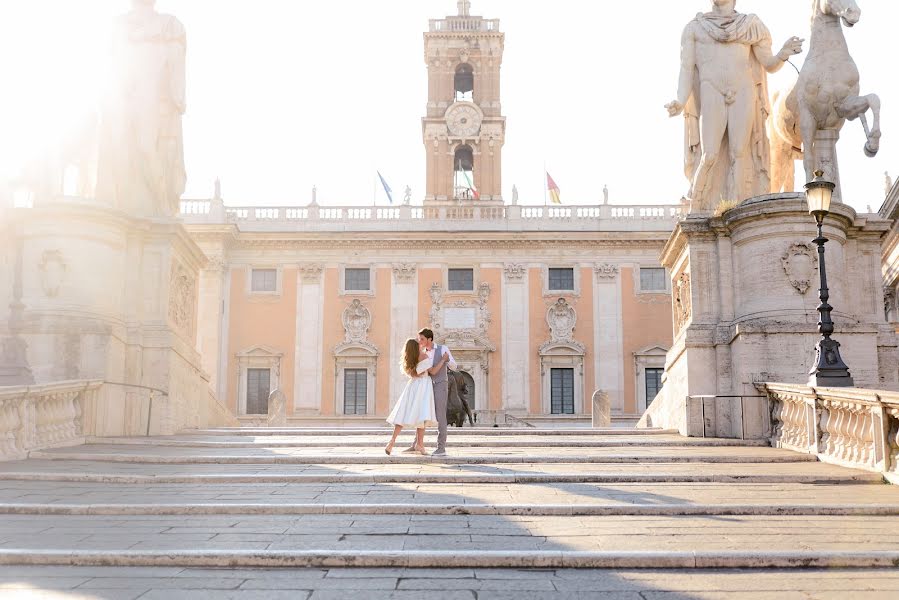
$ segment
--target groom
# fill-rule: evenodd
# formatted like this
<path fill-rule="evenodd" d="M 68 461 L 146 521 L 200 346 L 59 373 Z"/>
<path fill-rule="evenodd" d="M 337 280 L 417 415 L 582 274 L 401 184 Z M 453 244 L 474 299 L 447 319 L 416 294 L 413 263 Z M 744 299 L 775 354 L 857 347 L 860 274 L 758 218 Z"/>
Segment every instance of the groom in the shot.
<path fill-rule="evenodd" d="M 444 355 L 448 356 L 447 363 L 435 374 L 431 375 L 434 390 L 435 410 L 438 422 L 438 431 L 437 450 L 431 455 L 438 456 L 446 456 L 447 422 L 448 378 L 447 367 L 453 370 L 457 370 L 457 364 L 450 351 L 446 346 L 434 344 L 433 333 L 430 329 L 424 328 L 418 332 L 418 339 L 420 347 L 424 348 L 434 364 L 438 363 Z"/>

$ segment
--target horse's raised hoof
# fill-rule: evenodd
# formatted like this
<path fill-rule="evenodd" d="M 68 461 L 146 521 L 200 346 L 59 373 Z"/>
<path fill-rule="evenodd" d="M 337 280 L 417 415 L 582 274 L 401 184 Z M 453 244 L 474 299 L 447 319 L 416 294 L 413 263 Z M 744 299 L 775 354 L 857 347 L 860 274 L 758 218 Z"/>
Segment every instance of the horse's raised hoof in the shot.
<path fill-rule="evenodd" d="M 864 145 L 864 152 L 866 156 L 870 158 L 876 156 L 879 150 L 879 141 L 875 141 L 874 143 L 869 142 Z"/>

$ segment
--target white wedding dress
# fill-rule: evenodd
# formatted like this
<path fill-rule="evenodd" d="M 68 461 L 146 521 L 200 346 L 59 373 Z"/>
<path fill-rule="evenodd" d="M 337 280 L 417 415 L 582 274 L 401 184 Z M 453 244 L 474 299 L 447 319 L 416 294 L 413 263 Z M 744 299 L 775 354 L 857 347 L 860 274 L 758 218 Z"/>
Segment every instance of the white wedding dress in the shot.
<path fill-rule="evenodd" d="M 405 427 L 415 428 L 436 427 L 437 425 L 433 387 L 430 375 L 421 375 L 433 366 L 433 361 L 430 357 L 417 363 L 416 370 L 420 377 L 410 378 L 400 395 L 399 399 L 388 417 L 387 422 Z"/>

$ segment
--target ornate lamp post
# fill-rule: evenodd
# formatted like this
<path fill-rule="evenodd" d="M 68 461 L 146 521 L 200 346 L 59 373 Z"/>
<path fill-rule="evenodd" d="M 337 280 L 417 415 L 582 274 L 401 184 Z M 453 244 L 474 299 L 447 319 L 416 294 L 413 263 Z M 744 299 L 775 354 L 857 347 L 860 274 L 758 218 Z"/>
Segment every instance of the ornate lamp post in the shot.
<path fill-rule="evenodd" d="M 811 371 L 808 386 L 843 387 L 852 387 L 854 383 L 847 366 L 840 357 L 839 348 L 840 344 L 830 338 L 835 328 L 830 316 L 832 308 L 828 303 L 829 295 L 827 284 L 824 253 L 824 244 L 829 240 L 823 236 L 823 221 L 829 211 L 835 184 L 823 179 L 823 171 L 817 170 L 814 179 L 805 185 L 809 211 L 815 218 L 817 225 L 817 236 L 813 241 L 818 247 L 820 282 L 819 298 L 821 303 L 817 308 L 819 313 L 818 330 L 822 337 L 817 343 L 815 364 Z"/>

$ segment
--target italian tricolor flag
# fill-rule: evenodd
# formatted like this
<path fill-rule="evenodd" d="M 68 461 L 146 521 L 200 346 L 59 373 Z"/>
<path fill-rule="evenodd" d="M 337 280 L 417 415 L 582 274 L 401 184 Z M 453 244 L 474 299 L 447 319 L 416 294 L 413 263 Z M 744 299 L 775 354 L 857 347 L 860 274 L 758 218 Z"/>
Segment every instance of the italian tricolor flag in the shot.
<path fill-rule="evenodd" d="M 558 186 L 548 172 L 546 172 L 547 182 L 547 188 L 549 192 L 551 200 L 553 204 L 561 204 L 560 194 L 560 190 Z"/>
<path fill-rule="evenodd" d="M 467 183 L 469 189 L 472 193 L 475 200 L 479 200 L 479 193 L 469 176 L 468 172 L 462 169 L 462 173 Z"/>

